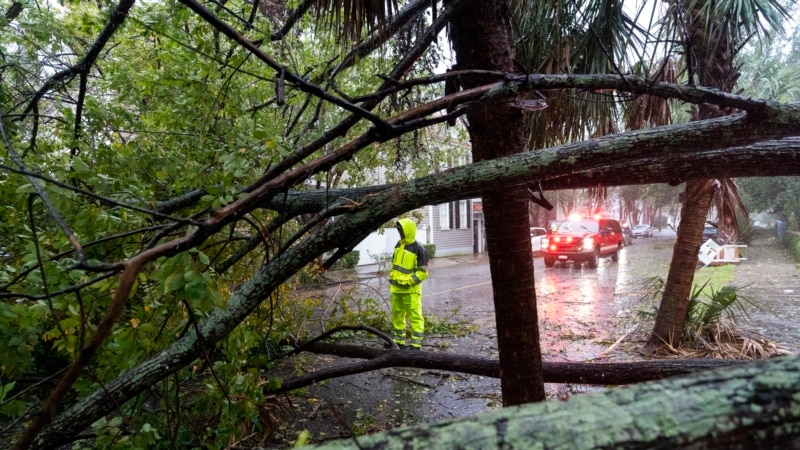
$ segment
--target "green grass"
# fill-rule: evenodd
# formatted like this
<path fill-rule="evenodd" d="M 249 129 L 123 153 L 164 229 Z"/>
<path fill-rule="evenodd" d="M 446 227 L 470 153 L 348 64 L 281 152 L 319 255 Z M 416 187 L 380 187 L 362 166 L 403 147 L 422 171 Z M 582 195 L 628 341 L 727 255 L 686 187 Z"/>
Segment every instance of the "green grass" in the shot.
<path fill-rule="evenodd" d="M 718 291 L 726 286 L 730 285 L 734 277 L 735 265 L 731 264 L 725 264 L 718 266 L 710 266 L 696 272 L 693 284 L 693 288 L 697 288 L 706 284 L 708 288 L 714 291 Z"/>

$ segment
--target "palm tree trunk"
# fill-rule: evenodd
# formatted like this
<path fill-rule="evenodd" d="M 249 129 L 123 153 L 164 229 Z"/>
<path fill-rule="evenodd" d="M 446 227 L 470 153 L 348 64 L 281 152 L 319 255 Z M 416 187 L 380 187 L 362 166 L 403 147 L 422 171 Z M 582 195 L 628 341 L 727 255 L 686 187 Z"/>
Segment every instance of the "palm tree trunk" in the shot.
<path fill-rule="evenodd" d="M 519 184 L 483 196 L 488 248 L 497 327 L 503 401 L 504 406 L 515 405 L 545 400 L 532 261 L 530 253 L 530 237 L 528 223 L 528 196 L 526 186 Z M 462 4 L 451 23 L 451 36 L 459 70 L 480 69 L 514 71 L 508 16 L 503 1 L 467 0 Z M 503 101 L 496 101 L 476 108 L 467 114 L 468 129 L 472 144 L 473 160 L 478 161 L 519 153 L 526 150 L 527 142 L 522 112 Z M 468 88 L 488 82 L 480 77 L 464 77 L 461 81 L 462 87 Z"/>
<path fill-rule="evenodd" d="M 655 347 L 666 344 L 676 347 L 680 344 L 695 272 L 697 265 L 699 249 L 702 243 L 702 232 L 713 194 L 715 184 L 715 180 L 698 180 L 688 182 L 686 187 L 683 207 L 675 245 L 665 288 L 648 345 Z"/>
<path fill-rule="evenodd" d="M 683 326 L 685 322 L 699 250 L 702 239 L 702 230 L 710 207 L 715 187 L 719 185 L 718 180 L 696 180 L 687 183 L 676 243 L 662 300 L 648 345 L 657 346 L 665 342 L 675 346 L 681 344 Z M 731 92 L 740 74 L 738 67 L 734 62 L 737 53 L 734 38 L 736 27 L 724 21 L 725 17 L 709 15 L 705 3 L 683 0 L 683 7 L 675 11 L 683 11 L 678 18 L 683 27 L 683 45 L 687 52 L 685 57 L 689 66 L 690 79 L 694 74 L 701 85 L 713 87 L 726 92 Z M 693 120 L 709 119 L 726 115 L 732 111 L 708 104 L 702 104 L 692 112 Z"/>

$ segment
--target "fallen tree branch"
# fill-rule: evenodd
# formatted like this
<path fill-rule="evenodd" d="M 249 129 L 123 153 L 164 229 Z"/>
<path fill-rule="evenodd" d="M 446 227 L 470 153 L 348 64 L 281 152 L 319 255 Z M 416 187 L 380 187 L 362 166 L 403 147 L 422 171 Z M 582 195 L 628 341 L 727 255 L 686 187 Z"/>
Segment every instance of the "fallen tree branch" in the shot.
<path fill-rule="evenodd" d="M 783 139 L 760 142 L 745 146 L 699 153 L 674 155 L 651 158 L 628 159 L 617 164 L 598 167 L 566 174 L 554 172 L 550 175 L 530 175 L 531 179 L 541 179 L 541 185 L 544 191 L 587 188 L 602 186 L 615 186 L 662 183 L 676 185 L 689 180 L 725 177 L 733 178 L 747 176 L 791 176 L 800 173 L 800 138 L 791 137 Z M 349 199 L 359 203 L 369 197 L 399 185 L 378 185 L 374 186 L 345 189 L 332 189 L 309 191 L 294 191 L 279 194 L 263 202 L 261 206 L 274 210 L 294 215 L 315 212 L 341 199 Z M 535 152 L 506 157 L 515 164 L 520 164 L 532 157 L 536 158 Z M 465 199 L 480 195 L 481 186 L 469 190 L 465 185 L 462 196 L 451 200 Z"/>
<path fill-rule="evenodd" d="M 278 393 L 287 392 L 329 379 L 393 367 L 408 367 L 435 370 L 442 370 L 496 378 L 500 376 L 499 361 L 487 358 L 447 353 L 394 350 L 386 350 L 354 345 L 316 342 L 309 344 L 298 343 L 304 351 L 315 353 L 367 360 L 319 370 L 294 379 L 284 381 L 280 388 L 269 393 Z M 544 381 L 548 383 L 564 383 L 610 385 L 624 385 L 656 380 L 712 369 L 742 365 L 747 361 L 700 359 L 667 359 L 629 362 L 596 363 L 590 362 L 543 362 Z"/>

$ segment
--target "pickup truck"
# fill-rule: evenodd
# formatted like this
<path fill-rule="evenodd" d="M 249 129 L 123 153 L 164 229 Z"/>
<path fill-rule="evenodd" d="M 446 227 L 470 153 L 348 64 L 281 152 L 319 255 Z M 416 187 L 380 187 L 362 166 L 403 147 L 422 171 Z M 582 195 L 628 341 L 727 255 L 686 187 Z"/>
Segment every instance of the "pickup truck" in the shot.
<path fill-rule="evenodd" d="M 541 240 L 545 266 L 549 268 L 554 266 L 557 261 L 565 264 L 570 261 L 577 266 L 586 261 L 588 267 L 592 269 L 597 268 L 600 257 L 610 257 L 614 261 L 618 260 L 620 251 L 624 245 L 623 238 L 623 232 L 617 219 L 591 219 L 569 220 L 560 224 L 557 229 Z"/>

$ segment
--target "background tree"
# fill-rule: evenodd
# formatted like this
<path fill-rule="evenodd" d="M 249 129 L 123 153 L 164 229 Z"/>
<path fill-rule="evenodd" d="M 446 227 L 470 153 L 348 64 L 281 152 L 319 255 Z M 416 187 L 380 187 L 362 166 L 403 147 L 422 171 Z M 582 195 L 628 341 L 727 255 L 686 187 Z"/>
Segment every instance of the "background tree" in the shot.
<path fill-rule="evenodd" d="M 780 3 L 769 1 L 747 3 L 749 8 L 742 8 L 740 1 L 728 1 L 708 3 L 691 1 L 670 3 L 665 16 L 665 42 L 679 42 L 688 83 L 716 88 L 726 92 L 732 91 L 740 75 L 739 66 L 736 59 L 743 42 L 754 37 L 765 37 L 771 29 L 781 32 L 786 13 Z M 677 239 L 664 291 L 649 344 L 656 347 L 665 343 L 674 347 L 680 344 L 693 279 L 702 238 L 702 232 L 715 190 L 721 186 L 731 184 L 732 180 L 719 179 L 691 180 L 686 184 Z M 692 120 L 703 120 L 731 114 L 734 110 L 715 105 L 701 104 L 692 110 Z M 736 226 L 736 220 L 728 221 L 723 219 L 723 223 Z M 727 193 L 733 192 L 734 188 L 728 188 Z M 729 208 L 723 208 L 720 212 L 725 213 Z"/>
<path fill-rule="evenodd" d="M 777 40 L 770 45 L 757 45 L 749 46 L 742 56 L 743 63 L 742 72 L 738 85 L 742 92 L 758 97 L 767 97 L 789 102 L 800 100 L 800 35 L 800 31 L 796 27 L 793 33 L 787 40 Z M 770 212 L 775 213 L 788 222 L 793 229 L 800 229 L 800 179 L 796 177 L 774 177 L 770 178 L 744 178 L 737 180 L 743 202 L 749 211 Z"/>

